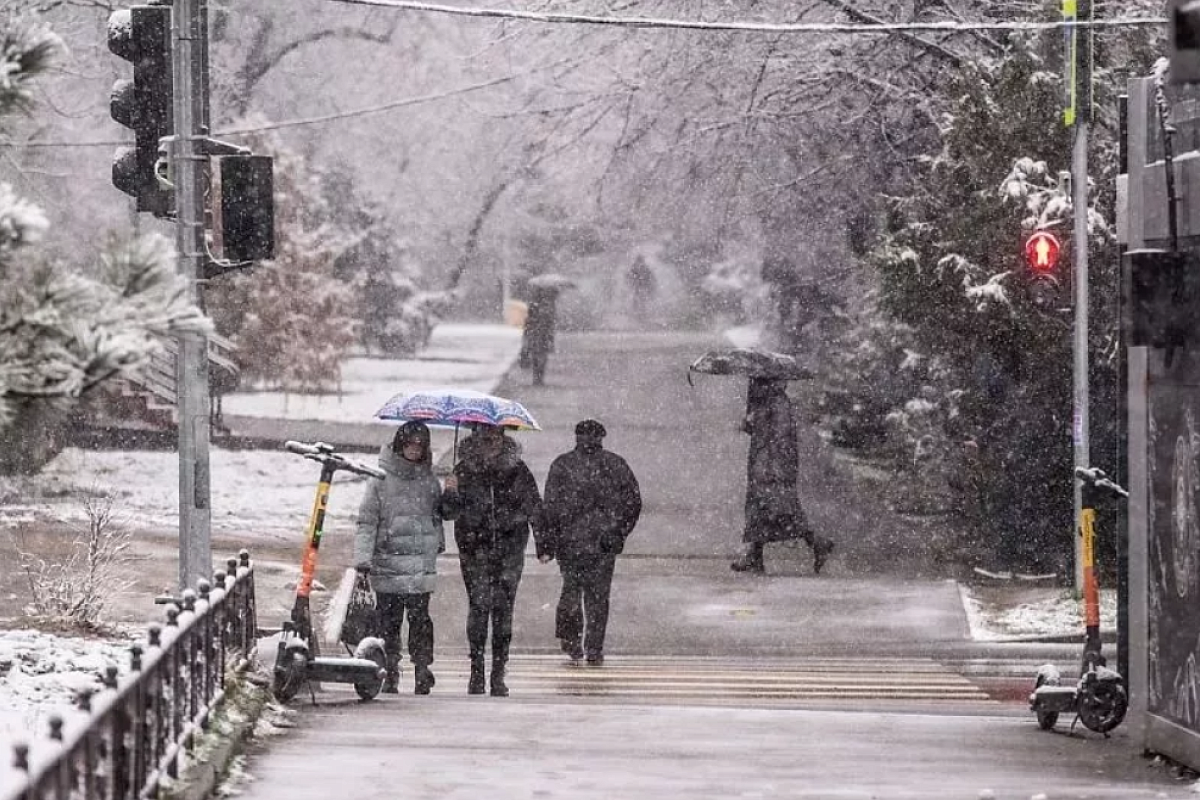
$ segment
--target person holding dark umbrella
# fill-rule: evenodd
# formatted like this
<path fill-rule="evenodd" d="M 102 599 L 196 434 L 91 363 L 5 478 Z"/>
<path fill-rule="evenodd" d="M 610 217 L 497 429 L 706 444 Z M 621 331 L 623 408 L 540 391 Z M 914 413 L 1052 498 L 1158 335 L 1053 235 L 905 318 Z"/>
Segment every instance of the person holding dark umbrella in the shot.
<path fill-rule="evenodd" d="M 746 416 L 741 429 L 751 436 L 747 468 L 747 486 L 745 503 L 744 554 L 730 565 L 734 571 L 765 574 L 764 549 L 767 543 L 802 539 L 812 547 L 814 572 L 819 574 L 834 547 L 833 542 L 812 530 L 801 507 L 798 494 L 798 433 L 792 403 L 786 392 L 786 381 L 751 377 L 749 381 Z"/>
<path fill-rule="evenodd" d="M 639 483 L 623 457 L 602 448 L 607 429 L 595 419 L 586 419 L 575 425 L 576 448 L 557 457 L 551 464 L 546 483 L 543 507 L 546 531 L 538 551 L 539 561 L 558 560 L 563 582 L 556 613 L 556 635 L 574 665 L 586 657 L 588 665 L 599 666 L 603 663 L 610 594 L 616 559 L 640 517 L 642 504 Z"/>

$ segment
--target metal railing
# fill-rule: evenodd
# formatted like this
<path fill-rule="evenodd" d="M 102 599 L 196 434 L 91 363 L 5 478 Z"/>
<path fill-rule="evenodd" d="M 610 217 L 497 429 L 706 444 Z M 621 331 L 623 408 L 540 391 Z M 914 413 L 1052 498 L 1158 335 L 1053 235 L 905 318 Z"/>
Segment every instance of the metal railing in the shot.
<path fill-rule="evenodd" d="M 226 697 L 227 674 L 245 670 L 252 656 L 257 634 L 253 568 L 246 550 L 228 560 L 226 572 L 217 572 L 212 583 L 200 581 L 195 592 L 188 589 L 167 608 L 165 625 L 150 624 L 147 643 L 130 646 L 131 671 L 119 679 L 117 665 L 108 665 L 102 678 L 103 687 L 79 694 L 78 705 L 87 715 L 76 725 L 66 725 L 61 714 L 49 717 L 49 739 L 13 747 L 18 786 L 0 792 L 2 800 L 126 800 L 155 797 L 165 779 L 177 778 L 188 752 Z"/>

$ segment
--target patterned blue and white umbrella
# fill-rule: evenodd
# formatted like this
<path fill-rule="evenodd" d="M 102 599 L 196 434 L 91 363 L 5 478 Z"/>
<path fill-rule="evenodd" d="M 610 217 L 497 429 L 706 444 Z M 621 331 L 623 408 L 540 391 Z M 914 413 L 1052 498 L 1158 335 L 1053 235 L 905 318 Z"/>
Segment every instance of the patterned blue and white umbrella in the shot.
<path fill-rule="evenodd" d="M 421 421 L 431 425 L 454 427 L 465 424 L 483 424 L 519 430 L 541 431 L 540 426 L 524 406 L 516 401 L 475 391 L 449 388 L 439 388 L 398 394 L 387 401 L 376 414 L 377 419 L 392 421 Z"/>

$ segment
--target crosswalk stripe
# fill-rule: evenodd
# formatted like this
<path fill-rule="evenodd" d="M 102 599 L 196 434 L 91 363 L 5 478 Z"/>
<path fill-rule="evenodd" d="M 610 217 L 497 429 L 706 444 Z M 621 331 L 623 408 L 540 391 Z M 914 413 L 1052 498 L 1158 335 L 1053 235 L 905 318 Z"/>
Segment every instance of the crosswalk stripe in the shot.
<path fill-rule="evenodd" d="M 931 659 L 919 658 L 751 658 L 607 656 L 604 666 L 568 665 L 562 656 L 515 655 L 509 661 L 506 681 L 514 694 L 527 697 L 567 697 L 653 701 L 747 702 L 858 701 L 867 700 L 996 705 L 987 692 L 964 676 Z M 468 675 L 466 658 L 441 657 L 435 665 L 440 685 L 465 683 Z"/>

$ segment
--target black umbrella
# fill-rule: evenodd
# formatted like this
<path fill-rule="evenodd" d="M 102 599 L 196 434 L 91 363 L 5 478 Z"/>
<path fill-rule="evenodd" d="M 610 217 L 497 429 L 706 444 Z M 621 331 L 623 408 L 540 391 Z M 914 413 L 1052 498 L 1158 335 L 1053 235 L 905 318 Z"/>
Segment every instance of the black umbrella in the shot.
<path fill-rule="evenodd" d="M 744 348 L 735 348 L 723 350 L 715 350 L 704 354 L 690 365 L 688 373 L 688 383 L 692 385 L 692 372 L 716 375 L 734 375 L 775 380 L 797 380 L 814 378 L 814 372 L 798 363 L 794 357 L 769 351 Z"/>

